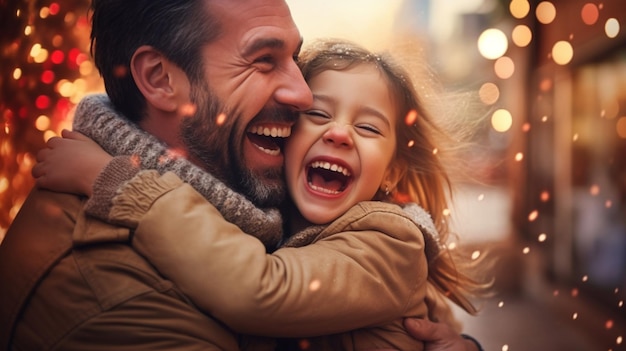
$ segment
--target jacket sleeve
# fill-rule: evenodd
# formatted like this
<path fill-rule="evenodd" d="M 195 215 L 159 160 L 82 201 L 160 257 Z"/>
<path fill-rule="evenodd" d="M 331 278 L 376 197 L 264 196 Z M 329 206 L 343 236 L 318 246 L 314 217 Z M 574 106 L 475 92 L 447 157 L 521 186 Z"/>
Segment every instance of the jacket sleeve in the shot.
<path fill-rule="evenodd" d="M 308 246 L 297 248 L 283 248 L 269 255 L 259 240 L 242 232 L 238 227 L 224 220 L 218 211 L 188 185 L 183 183 L 173 186 L 154 186 L 164 190 L 161 195 L 153 197 L 149 207 L 139 206 L 138 214 L 129 215 L 128 207 L 123 213 L 138 223 L 132 245 L 144 255 L 166 276 L 174 281 L 200 308 L 216 317 L 238 332 L 272 336 L 294 337 L 336 333 L 381 324 L 405 316 L 425 315 L 427 310 L 415 311 L 409 302 L 424 296 L 427 270 L 421 233 L 409 219 L 394 212 L 379 212 L 354 216 L 356 220 L 341 225 L 347 230 L 330 235 Z M 118 204 L 126 201 L 124 192 L 116 198 Z"/>

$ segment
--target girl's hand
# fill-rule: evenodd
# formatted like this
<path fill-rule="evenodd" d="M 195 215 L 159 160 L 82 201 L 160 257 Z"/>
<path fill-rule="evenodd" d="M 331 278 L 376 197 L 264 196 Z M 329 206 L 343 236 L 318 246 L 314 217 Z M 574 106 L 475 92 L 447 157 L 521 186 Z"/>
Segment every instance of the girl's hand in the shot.
<path fill-rule="evenodd" d="M 66 192 L 81 195 L 91 196 L 93 191 L 93 185 L 97 177 L 113 157 L 107 153 L 96 143 L 84 135 L 78 132 L 63 130 L 62 137 L 52 137 L 47 142 L 47 147 L 39 151 L 36 158 L 38 163 L 33 167 L 32 172 L 37 187 L 59 192 Z"/>

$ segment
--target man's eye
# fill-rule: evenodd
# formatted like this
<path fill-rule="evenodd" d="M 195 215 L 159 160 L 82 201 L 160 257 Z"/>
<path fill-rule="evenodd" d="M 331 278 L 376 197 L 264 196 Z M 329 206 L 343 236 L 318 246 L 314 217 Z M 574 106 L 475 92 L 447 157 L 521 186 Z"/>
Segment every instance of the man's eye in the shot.
<path fill-rule="evenodd" d="M 259 70 L 264 71 L 270 71 L 275 65 L 275 60 L 273 56 L 266 55 L 268 56 L 262 56 L 254 60 L 254 64 Z"/>
<path fill-rule="evenodd" d="M 267 56 L 262 56 L 258 58 L 253 62 L 257 63 L 271 63 L 274 61 L 272 56 L 266 55 Z"/>

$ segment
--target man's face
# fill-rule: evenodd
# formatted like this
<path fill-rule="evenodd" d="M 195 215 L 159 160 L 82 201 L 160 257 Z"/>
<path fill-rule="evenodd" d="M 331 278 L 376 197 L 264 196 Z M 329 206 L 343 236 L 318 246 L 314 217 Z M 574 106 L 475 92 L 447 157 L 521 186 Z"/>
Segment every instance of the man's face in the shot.
<path fill-rule="evenodd" d="M 295 62 L 301 43 L 300 34 L 292 19 L 288 8 L 283 0 L 212 0 L 208 6 L 221 23 L 222 31 L 219 37 L 204 48 L 203 55 L 206 85 L 192 87 L 192 99 L 198 108 L 195 116 L 183 121 L 183 138 L 193 159 L 200 160 L 202 166 L 226 183 L 260 205 L 276 205 L 284 196 L 282 139 L 290 135 L 291 127 L 297 117 L 297 111 L 307 108 L 312 103 L 312 96 Z"/>

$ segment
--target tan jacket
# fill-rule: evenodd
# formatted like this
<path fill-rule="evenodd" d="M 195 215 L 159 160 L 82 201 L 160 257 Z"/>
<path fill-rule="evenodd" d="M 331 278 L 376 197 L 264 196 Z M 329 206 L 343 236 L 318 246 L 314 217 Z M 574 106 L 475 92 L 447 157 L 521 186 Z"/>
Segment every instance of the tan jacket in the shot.
<path fill-rule="evenodd" d="M 297 248 L 283 248 L 269 255 L 259 240 L 243 233 L 234 225 L 224 223 L 219 212 L 192 188 L 170 173 L 158 178 L 154 172 L 139 181 L 136 177 L 115 200 L 111 217 L 136 228 L 133 246 L 146 256 L 166 276 L 170 277 L 199 307 L 241 333 L 288 337 L 307 337 L 354 330 L 325 339 L 311 338 L 312 349 L 327 349 L 332 345 L 348 350 L 391 348 L 402 350 L 418 350 L 424 346 L 406 334 L 402 325 L 403 317 L 427 317 L 426 294 L 427 264 L 424 252 L 424 238 L 418 227 L 399 206 L 378 202 L 364 202 L 355 206 L 321 232 L 312 244 Z"/>
<path fill-rule="evenodd" d="M 238 350 L 237 339 L 220 323 L 197 310 L 171 282 L 160 276 L 152 266 L 126 244 L 113 242 L 72 248 L 72 242 L 125 240 L 128 236 L 128 230 L 85 217 L 83 213 L 83 200 L 71 195 L 34 190 L 24 204 L 0 246 L 0 350 Z"/>

